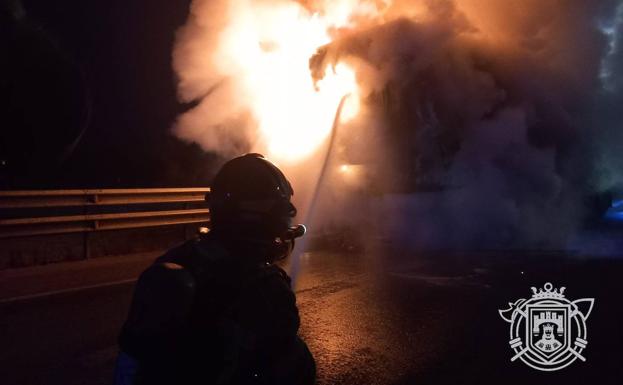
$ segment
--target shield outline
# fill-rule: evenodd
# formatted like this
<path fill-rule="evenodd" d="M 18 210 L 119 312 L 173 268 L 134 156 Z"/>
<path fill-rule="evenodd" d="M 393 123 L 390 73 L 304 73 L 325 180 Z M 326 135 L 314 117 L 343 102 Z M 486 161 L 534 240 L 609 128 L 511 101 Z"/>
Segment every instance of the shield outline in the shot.
<path fill-rule="evenodd" d="M 526 327 L 526 337 L 527 345 L 534 354 L 541 358 L 543 363 L 553 363 L 559 356 L 567 351 L 571 345 L 571 334 L 569 328 L 572 326 L 570 321 L 571 307 L 570 305 L 554 301 L 540 301 L 532 304 L 527 304 L 525 308 L 526 310 L 527 319 L 525 323 Z M 540 350 L 539 348 L 534 345 L 532 329 L 533 319 L 533 312 L 549 311 L 547 310 L 558 312 L 563 311 L 564 315 L 563 345 L 549 355 Z"/>

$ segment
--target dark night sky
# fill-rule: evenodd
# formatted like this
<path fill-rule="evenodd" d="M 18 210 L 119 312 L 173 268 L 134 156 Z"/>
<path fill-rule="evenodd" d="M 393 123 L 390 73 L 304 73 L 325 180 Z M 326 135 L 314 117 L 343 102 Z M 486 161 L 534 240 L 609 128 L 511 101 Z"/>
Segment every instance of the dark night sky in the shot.
<path fill-rule="evenodd" d="M 2 51 L 8 52 L 2 65 L 1 85 L 5 96 L 3 117 L 0 139 L 0 160 L 4 161 L 0 183 L 3 188 L 121 187 L 191 186 L 208 184 L 213 158 L 202 153 L 196 146 L 184 144 L 170 134 L 170 127 L 177 114 L 186 109 L 176 101 L 174 77 L 171 67 L 171 51 L 176 29 L 185 22 L 190 0 L 139 0 L 130 2 L 122 0 L 64 0 L 51 2 L 46 0 L 27 0 L 23 2 L 26 17 L 18 21 L 5 15 L 2 19 Z M 80 134 L 83 127 L 87 127 L 75 147 L 69 146 Z M 6 9 L 9 1 L 0 1 Z"/>

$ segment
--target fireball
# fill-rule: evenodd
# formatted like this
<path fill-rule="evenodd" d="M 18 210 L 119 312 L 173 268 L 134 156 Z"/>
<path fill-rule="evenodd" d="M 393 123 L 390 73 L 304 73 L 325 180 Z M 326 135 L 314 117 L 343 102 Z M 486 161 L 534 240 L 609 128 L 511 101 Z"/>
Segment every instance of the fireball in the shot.
<path fill-rule="evenodd" d="M 343 123 L 355 117 L 359 109 L 359 98 L 355 73 L 347 63 L 339 62 L 326 68 L 321 79 L 314 79 L 310 70 L 310 60 L 321 47 L 331 42 L 330 32 L 347 26 L 351 17 L 357 10 L 353 1 L 333 1 L 332 12 L 315 12 L 294 1 L 268 2 L 241 2 L 247 6 L 236 7 L 236 16 L 221 36 L 221 53 L 226 59 L 223 65 L 236 69 L 241 95 L 256 123 L 259 135 L 256 147 L 261 151 L 266 151 L 271 158 L 283 162 L 298 162 L 310 156 L 324 141 L 330 132 L 339 101 L 345 95 L 350 95 L 339 119 Z"/>

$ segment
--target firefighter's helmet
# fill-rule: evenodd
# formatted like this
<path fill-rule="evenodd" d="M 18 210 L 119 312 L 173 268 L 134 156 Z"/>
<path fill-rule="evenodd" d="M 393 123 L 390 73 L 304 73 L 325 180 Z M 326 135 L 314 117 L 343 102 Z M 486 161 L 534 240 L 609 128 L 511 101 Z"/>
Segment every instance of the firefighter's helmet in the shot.
<path fill-rule="evenodd" d="M 233 159 L 224 164 L 216 176 L 211 187 L 211 192 L 206 196 L 211 212 L 211 225 L 212 229 L 242 242 L 246 241 L 259 244 L 274 246 L 275 250 L 271 251 L 275 258 L 287 256 L 293 245 L 293 239 L 305 233 L 302 225 L 292 226 L 292 220 L 298 212 L 290 200 L 294 193 L 292 186 L 279 168 L 259 154 L 251 153 Z"/>

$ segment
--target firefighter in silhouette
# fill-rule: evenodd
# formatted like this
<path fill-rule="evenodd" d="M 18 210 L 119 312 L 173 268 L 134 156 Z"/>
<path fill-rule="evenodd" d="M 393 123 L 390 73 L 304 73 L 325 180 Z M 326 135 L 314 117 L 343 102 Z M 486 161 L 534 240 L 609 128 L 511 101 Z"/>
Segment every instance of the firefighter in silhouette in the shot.
<path fill-rule="evenodd" d="M 121 352 L 117 361 L 115 384 L 265 384 L 286 385 L 313 384 L 315 380 L 315 363 L 305 343 L 298 336 L 299 316 L 289 276 L 273 262 L 288 256 L 292 251 L 295 238 L 304 234 L 305 227 L 290 225 L 297 211 L 290 200 L 294 190 L 281 171 L 259 154 L 247 154 L 227 162 L 216 176 L 207 198 L 211 212 L 211 231 L 165 253 L 139 277 L 129 314 L 119 338 Z"/>

